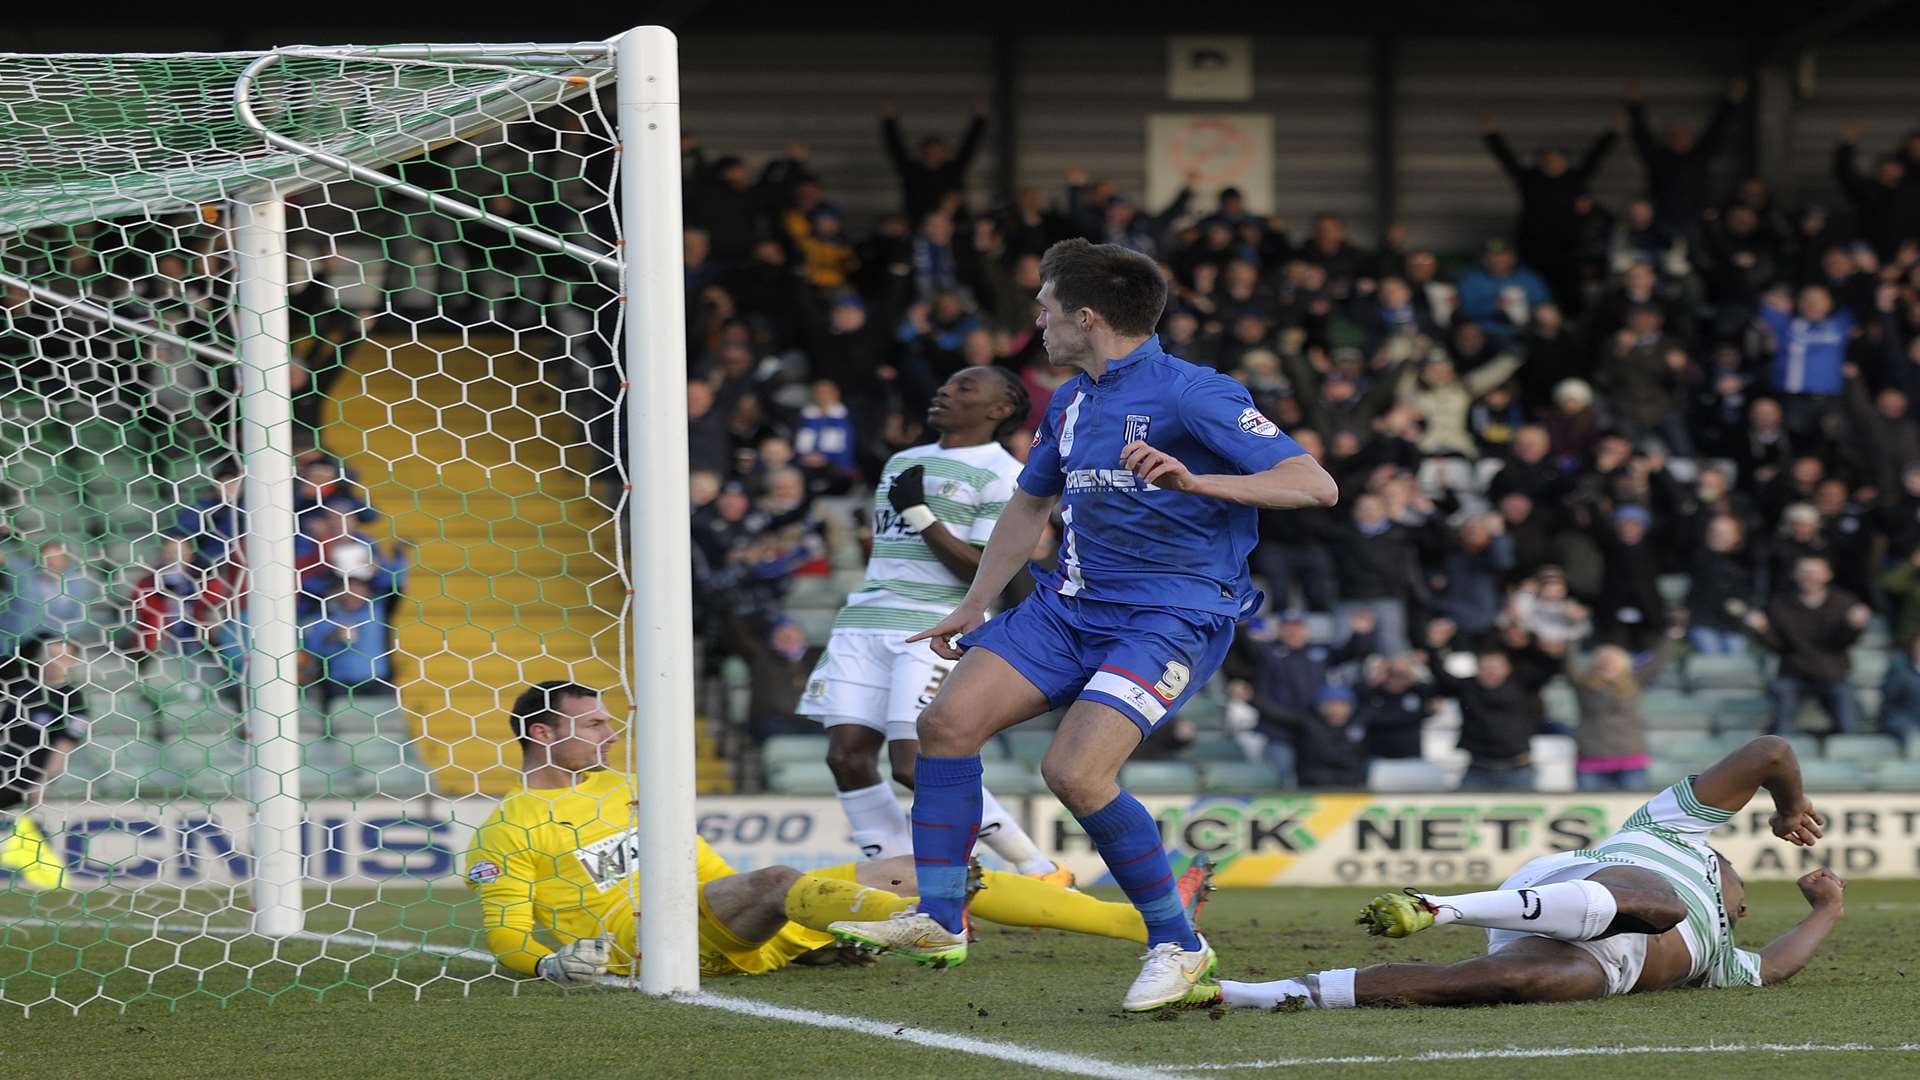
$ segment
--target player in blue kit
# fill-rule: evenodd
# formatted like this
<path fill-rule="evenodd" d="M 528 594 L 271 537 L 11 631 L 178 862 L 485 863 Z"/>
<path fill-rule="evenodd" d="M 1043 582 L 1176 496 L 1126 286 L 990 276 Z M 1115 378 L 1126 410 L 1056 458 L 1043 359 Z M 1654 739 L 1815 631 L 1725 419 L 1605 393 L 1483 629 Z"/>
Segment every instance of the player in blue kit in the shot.
<path fill-rule="evenodd" d="M 884 922 L 846 922 L 829 928 L 845 939 L 951 965 L 964 960 L 963 906 L 968 861 L 981 820 L 981 746 L 998 731 L 1068 705 L 1041 768 L 1048 785 L 1081 824 L 1147 925 L 1149 953 L 1122 1007 L 1143 1012 L 1179 1002 L 1215 965 L 1214 953 L 1185 917 L 1154 819 L 1116 780 L 1135 747 L 1210 678 L 1228 652 L 1235 622 L 1260 607 L 1246 563 L 1257 538 L 1257 509 L 1331 506 L 1338 497 L 1333 479 L 1256 408 L 1244 387 L 1224 375 L 1165 354 L 1154 332 L 1167 298 L 1166 282 L 1152 259 L 1121 247 L 1070 239 L 1050 247 L 1042 262 L 1039 324 L 1051 363 L 1080 370 L 1054 394 L 1014 493 L 984 551 L 965 600 L 939 624 L 915 636 L 958 664 L 920 720 L 912 828 L 921 905 Z M 990 623 L 985 610 L 1032 553 L 1058 500 L 1062 524 L 1058 574 L 1036 574 L 1042 588 Z"/>

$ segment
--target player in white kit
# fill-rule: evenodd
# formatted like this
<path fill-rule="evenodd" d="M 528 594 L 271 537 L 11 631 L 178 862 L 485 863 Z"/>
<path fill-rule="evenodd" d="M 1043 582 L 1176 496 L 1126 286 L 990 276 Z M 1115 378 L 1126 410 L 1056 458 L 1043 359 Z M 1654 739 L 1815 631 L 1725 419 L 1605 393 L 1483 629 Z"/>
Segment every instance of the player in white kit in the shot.
<path fill-rule="evenodd" d="M 900 451 L 887 461 L 875 494 L 872 553 L 865 580 L 836 618 L 829 641 L 797 709 L 829 729 L 828 761 L 856 843 L 869 859 L 913 854 L 909 819 L 876 765 L 880 748 L 887 745 L 893 779 L 911 788 L 918 745 L 916 721 L 955 664 L 907 637 L 936 625 L 966 595 L 984 547 L 1023 466 L 999 441 L 1019 430 L 1029 414 L 1029 396 L 1018 376 L 996 367 L 969 367 L 955 374 L 937 391 L 928 413 L 928 425 L 940 434 L 939 441 Z M 1028 834 L 988 792 L 979 838 L 1020 872 L 1070 887 L 1073 875 L 1042 855 Z"/>
<path fill-rule="evenodd" d="M 1380 1004 L 1465 1005 L 1575 1001 L 1683 987 L 1723 988 L 1779 985 L 1803 970 L 1844 913 L 1844 881 L 1825 867 L 1803 876 L 1798 884 L 1811 909 L 1799 924 L 1756 952 L 1735 945 L 1735 927 L 1747 914 L 1744 883 L 1731 864 L 1708 844 L 1708 837 L 1764 790 L 1775 803 L 1770 826 L 1777 838 L 1808 847 L 1823 837 L 1825 820 L 1807 798 L 1791 745 L 1781 738 L 1763 735 L 1704 771 L 1658 793 L 1608 837 L 1590 848 L 1539 857 L 1527 863 L 1497 890 L 1449 896 L 1414 892 L 1381 896 L 1368 905 L 1358 920 L 1373 933 L 1398 938 L 1450 923 L 1486 929 L 1487 954 L 1451 965 L 1404 963 L 1337 969 L 1263 983 L 1222 982 L 1195 987 L 1188 1004 L 1271 1008 L 1286 1000 L 1307 1008 L 1338 1008 Z"/>

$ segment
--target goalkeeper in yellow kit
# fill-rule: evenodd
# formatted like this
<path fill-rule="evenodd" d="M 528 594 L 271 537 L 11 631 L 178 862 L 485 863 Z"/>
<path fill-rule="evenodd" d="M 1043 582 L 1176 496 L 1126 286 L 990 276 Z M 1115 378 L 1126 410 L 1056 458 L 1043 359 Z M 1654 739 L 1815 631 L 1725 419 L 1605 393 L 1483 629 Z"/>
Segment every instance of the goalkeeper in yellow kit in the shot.
<path fill-rule="evenodd" d="M 500 964 L 512 972 L 565 984 L 631 970 L 637 934 L 630 887 L 638 857 L 631 778 L 606 768 L 605 752 L 618 733 L 596 690 L 574 683 L 550 680 L 527 688 L 512 706 L 511 723 L 524 753 L 523 779 L 478 830 L 466 860 L 466 879 L 482 900 L 487 945 Z M 763 974 L 838 945 L 826 928 L 835 921 L 884 919 L 912 908 L 915 889 L 911 857 L 853 863 L 805 873 L 781 865 L 738 874 L 703 841 L 697 839 L 700 955 L 704 975 Z M 1009 925 L 1058 928 L 1146 943 L 1146 930 L 1136 909 L 1014 874 L 986 872 L 970 912 L 983 919 Z M 1181 876 L 1180 894 L 1191 912 L 1206 898 L 1208 867 L 1199 864 Z M 914 953 L 913 960 L 938 965 L 939 955 Z"/>

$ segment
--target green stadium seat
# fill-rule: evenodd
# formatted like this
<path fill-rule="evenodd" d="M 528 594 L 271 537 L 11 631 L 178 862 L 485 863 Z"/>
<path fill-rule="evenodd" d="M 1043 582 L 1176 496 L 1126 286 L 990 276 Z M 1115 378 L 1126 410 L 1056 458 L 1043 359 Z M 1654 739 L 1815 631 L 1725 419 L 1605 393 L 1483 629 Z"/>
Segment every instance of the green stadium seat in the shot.
<path fill-rule="evenodd" d="M 1699 770 L 1693 762 L 1656 758 L 1648 769 L 1648 782 L 1651 789 L 1660 790 L 1679 782 Z"/>
<path fill-rule="evenodd" d="M 1241 761 L 1233 762 L 1217 762 L 1203 765 L 1202 787 L 1206 792 L 1221 794 L 1260 794 L 1281 788 L 1281 778 L 1276 770 L 1265 762 Z"/>
<path fill-rule="evenodd" d="M 797 795 L 824 796 L 833 795 L 837 789 L 833 775 L 824 760 L 806 761 L 789 760 L 777 763 L 768 769 L 768 790 L 775 793 Z"/>
<path fill-rule="evenodd" d="M 244 797 L 247 789 L 247 771 L 251 764 L 251 754 L 248 746 L 238 740 L 203 741 L 185 739 L 169 742 L 165 748 L 167 768 L 183 777 L 186 793 L 192 798 L 214 800 Z"/>
<path fill-rule="evenodd" d="M 1000 796 L 1045 794 L 1048 790 L 1037 769 L 1026 763 L 1014 760 L 1002 759 L 983 762 L 983 784 Z"/>
<path fill-rule="evenodd" d="M 1879 687 L 1883 681 L 1890 664 L 1890 654 L 1883 648 L 1856 648 L 1851 652 L 1852 668 L 1850 680 L 1856 687 Z"/>
<path fill-rule="evenodd" d="M 1819 794 L 1863 791 L 1869 788 L 1869 775 L 1867 770 L 1856 764 L 1849 762 L 1802 759 L 1801 766 L 1803 785 L 1817 799 Z"/>
<path fill-rule="evenodd" d="M 1713 761 L 1724 755 L 1725 742 L 1721 737 L 1697 732 L 1683 732 L 1649 731 L 1648 736 L 1649 744 L 1655 754 L 1661 758 L 1678 762 Z"/>
<path fill-rule="evenodd" d="M 767 738 L 762 746 L 762 759 L 770 769 L 777 764 L 791 762 L 814 762 L 824 766 L 829 739 L 824 735 L 778 735 Z"/>
<path fill-rule="evenodd" d="M 1543 688 L 1541 695 L 1548 717 L 1566 723 L 1576 723 L 1579 717 L 1576 691 L 1562 680 L 1557 679 Z"/>
<path fill-rule="evenodd" d="M 1642 714 L 1649 730 L 1667 730 L 1689 732 L 1706 732 L 1712 725 L 1712 704 L 1678 691 L 1662 688 L 1654 688 L 1643 693 L 1641 703 Z"/>
<path fill-rule="evenodd" d="M 429 790 L 428 775 L 418 763 L 411 744 L 380 737 L 373 737 L 351 744 L 352 762 L 358 771 L 367 775 L 366 787 L 373 793 L 392 798 L 413 798 L 427 794 Z"/>
<path fill-rule="evenodd" d="M 1199 773 L 1191 764 L 1177 761 L 1141 761 L 1128 763 L 1122 767 L 1119 778 L 1120 786 L 1136 794 L 1184 794 L 1199 791 Z"/>
<path fill-rule="evenodd" d="M 981 747 L 980 754 L 983 761 L 1003 760 L 1010 757 L 1009 751 L 1002 740 L 996 738 L 990 740 Z"/>
<path fill-rule="evenodd" d="M 1820 757 L 1820 740 L 1815 736 L 1805 733 L 1796 732 L 1783 736 L 1792 747 L 1796 756 L 1803 764 Z"/>
<path fill-rule="evenodd" d="M 1876 790 L 1900 792 L 1920 792 L 1920 761 L 1890 761 L 1881 763 L 1871 774 L 1872 787 Z"/>
<path fill-rule="evenodd" d="M 1403 792 L 1436 793 L 1450 789 L 1446 770 L 1439 765 L 1421 758 L 1402 759 L 1375 759 L 1370 763 L 1367 784 L 1369 790 L 1379 792 Z"/>
<path fill-rule="evenodd" d="M 1898 759 L 1904 755 L 1900 740 L 1891 735 L 1875 734 L 1861 734 L 1843 735 L 1835 734 L 1827 737 L 1823 747 L 1823 756 L 1830 761 L 1852 762 L 1865 764 Z"/>
<path fill-rule="evenodd" d="M 1054 734 L 1052 730 L 1035 730 L 1025 725 L 1006 732 L 1002 736 L 1013 759 L 1037 765 L 1050 745 Z"/>
<path fill-rule="evenodd" d="M 1764 728 L 1768 724 L 1771 714 L 1771 703 L 1764 696 L 1743 696 L 1723 699 L 1712 706 L 1711 725 L 1714 730 L 1742 729 L 1747 730 Z"/>
<path fill-rule="evenodd" d="M 1186 702 L 1182 708 L 1179 715 L 1193 723 L 1202 730 L 1222 730 L 1225 726 L 1225 705 L 1204 689 Z"/>
<path fill-rule="evenodd" d="M 1237 742 L 1229 737 L 1200 737 L 1184 751 L 1184 755 L 1188 760 L 1200 763 L 1241 763 L 1247 760 L 1246 754 Z"/>

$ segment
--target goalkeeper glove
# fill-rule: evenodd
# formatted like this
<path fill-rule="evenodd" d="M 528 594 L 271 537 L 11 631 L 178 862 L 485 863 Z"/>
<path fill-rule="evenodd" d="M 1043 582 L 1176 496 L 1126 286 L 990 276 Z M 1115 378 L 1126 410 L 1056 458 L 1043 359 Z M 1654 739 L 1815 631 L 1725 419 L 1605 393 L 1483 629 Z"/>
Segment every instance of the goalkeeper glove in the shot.
<path fill-rule="evenodd" d="M 887 493 L 888 502 L 897 513 L 905 528 L 910 532 L 917 535 L 936 522 L 935 514 L 925 505 L 924 482 L 924 468 L 916 464 L 894 477 Z"/>
<path fill-rule="evenodd" d="M 538 961 L 537 972 L 541 977 L 560 985 L 568 985 L 588 983 L 607 973 L 610 949 L 608 940 L 603 936 L 591 939 L 576 939 Z"/>

